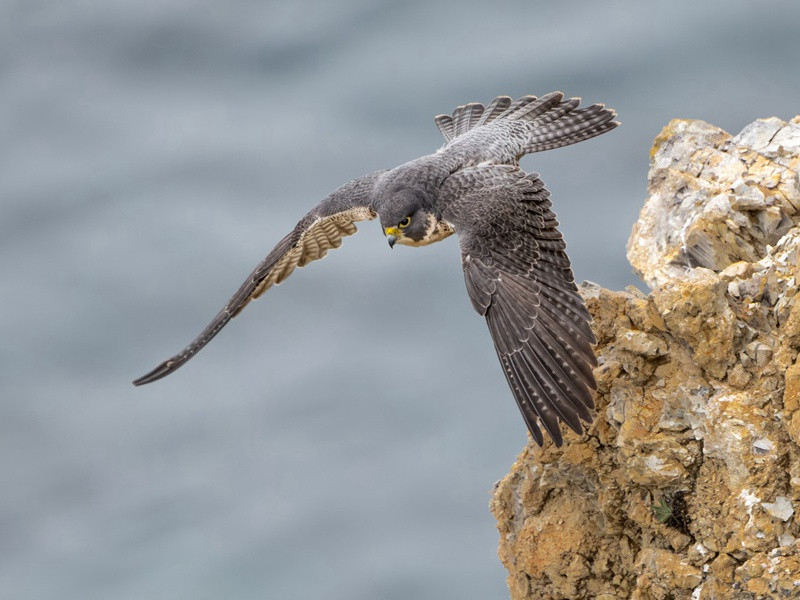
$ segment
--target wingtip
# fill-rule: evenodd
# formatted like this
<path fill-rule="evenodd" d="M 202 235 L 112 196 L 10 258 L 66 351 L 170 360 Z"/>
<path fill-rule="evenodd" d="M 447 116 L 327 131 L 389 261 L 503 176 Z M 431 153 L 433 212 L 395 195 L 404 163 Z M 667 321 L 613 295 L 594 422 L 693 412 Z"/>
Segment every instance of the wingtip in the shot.
<path fill-rule="evenodd" d="M 132 381 L 133 386 L 140 386 L 160 379 L 172 372 L 177 367 L 173 367 L 175 361 L 169 360 L 160 364 L 154 369 L 142 376 Z"/>

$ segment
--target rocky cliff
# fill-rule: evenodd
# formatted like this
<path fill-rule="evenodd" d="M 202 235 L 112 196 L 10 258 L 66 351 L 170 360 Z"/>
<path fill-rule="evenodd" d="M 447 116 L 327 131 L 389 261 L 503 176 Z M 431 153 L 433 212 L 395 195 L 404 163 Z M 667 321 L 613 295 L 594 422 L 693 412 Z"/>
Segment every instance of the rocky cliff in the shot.
<path fill-rule="evenodd" d="M 647 296 L 635 290 L 611 291 L 586 283 L 581 288 L 594 319 L 599 365 L 596 422 L 582 438 L 566 431 L 564 447 L 528 445 L 497 487 L 491 505 L 500 533 L 499 555 L 509 572 L 508 582 L 512 599 L 729 599 L 800 598 L 800 360 L 800 301 L 795 301 L 800 264 L 800 116 L 787 123 L 775 118 L 756 121 L 735 136 L 702 121 L 674 120 L 659 134 L 651 151 L 648 199 L 628 241 L 628 260 L 653 290 Z"/>

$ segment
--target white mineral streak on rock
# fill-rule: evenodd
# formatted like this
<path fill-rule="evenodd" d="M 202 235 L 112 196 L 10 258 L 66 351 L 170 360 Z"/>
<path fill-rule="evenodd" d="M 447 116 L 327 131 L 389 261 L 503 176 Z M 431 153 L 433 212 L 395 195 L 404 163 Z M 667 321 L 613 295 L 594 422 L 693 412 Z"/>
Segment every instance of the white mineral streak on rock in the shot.
<path fill-rule="evenodd" d="M 762 505 L 770 515 L 783 521 L 788 521 L 794 513 L 794 509 L 790 499 L 785 496 L 777 496 L 773 503 L 762 502 Z"/>

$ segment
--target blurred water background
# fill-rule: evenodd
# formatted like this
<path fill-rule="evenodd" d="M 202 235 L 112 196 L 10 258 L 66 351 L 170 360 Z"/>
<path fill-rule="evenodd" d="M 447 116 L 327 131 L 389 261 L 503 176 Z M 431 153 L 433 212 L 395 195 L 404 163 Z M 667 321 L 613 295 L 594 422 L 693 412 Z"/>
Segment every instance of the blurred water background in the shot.
<path fill-rule="evenodd" d="M 505 473 L 526 441 L 526 432 L 493 352 L 488 333 L 466 299 L 456 239 L 423 249 L 388 248 L 376 224 L 370 223 L 323 262 L 313 264 L 251 306 L 185 368 L 157 384 L 135 389 L 129 382 L 180 348 L 206 324 L 254 266 L 313 204 L 352 177 L 432 152 L 442 143 L 431 117 L 463 102 L 560 90 L 617 108 L 624 126 L 598 139 L 524 159 L 523 167 L 543 173 L 559 213 L 577 277 L 618 289 L 637 281 L 624 258 L 624 243 L 645 197 L 649 146 L 672 117 L 702 118 L 734 132 L 759 116 L 790 118 L 800 112 L 797 42 L 800 8 L 797 2 L 443 2 L 359 0 L 286 2 L 229 1 L 4 0 L 0 9 L 0 599 L 427 599 L 506 598 L 505 572 L 496 557 L 496 531 L 487 507 L 491 485 Z"/>

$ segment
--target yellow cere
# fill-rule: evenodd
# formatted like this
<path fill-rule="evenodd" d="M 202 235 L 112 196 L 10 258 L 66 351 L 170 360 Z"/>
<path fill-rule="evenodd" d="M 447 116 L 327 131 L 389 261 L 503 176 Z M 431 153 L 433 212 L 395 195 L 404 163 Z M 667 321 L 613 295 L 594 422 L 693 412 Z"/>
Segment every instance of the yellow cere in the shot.
<path fill-rule="evenodd" d="M 392 235 L 396 237 L 400 235 L 399 229 L 396 227 L 389 227 L 385 229 L 385 233 L 387 236 Z"/>

